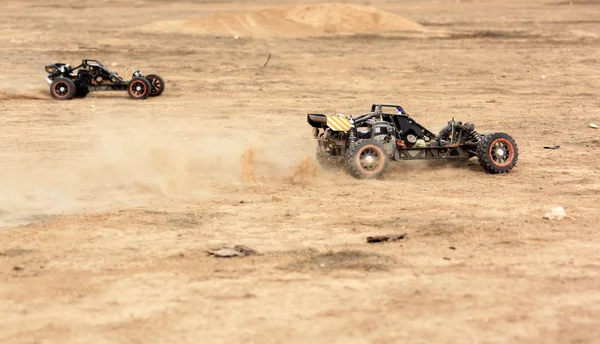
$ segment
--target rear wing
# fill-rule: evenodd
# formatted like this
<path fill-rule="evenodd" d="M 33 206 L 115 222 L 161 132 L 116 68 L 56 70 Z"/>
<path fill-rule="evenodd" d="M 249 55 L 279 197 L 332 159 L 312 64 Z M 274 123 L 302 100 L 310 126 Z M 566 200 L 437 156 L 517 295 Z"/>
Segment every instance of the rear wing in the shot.
<path fill-rule="evenodd" d="M 313 114 L 307 114 L 307 120 L 310 125 L 315 128 L 329 128 L 335 131 L 341 131 L 346 132 L 352 128 L 353 124 L 351 120 L 345 116 L 341 115 L 335 115 Z"/>
<path fill-rule="evenodd" d="M 313 127 L 318 128 L 322 128 L 326 127 L 327 119 L 326 115 L 322 114 L 308 114 L 307 116 L 307 120 L 309 124 Z"/>

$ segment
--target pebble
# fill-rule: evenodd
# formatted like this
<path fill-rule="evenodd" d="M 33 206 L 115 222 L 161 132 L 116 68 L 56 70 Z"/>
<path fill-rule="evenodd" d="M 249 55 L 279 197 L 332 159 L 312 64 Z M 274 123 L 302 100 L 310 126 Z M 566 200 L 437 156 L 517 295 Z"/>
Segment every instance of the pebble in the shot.
<path fill-rule="evenodd" d="M 558 207 L 553 207 L 550 212 L 548 212 L 544 215 L 544 219 L 553 220 L 561 220 L 567 217 L 566 213 L 563 207 L 557 206 Z"/>
<path fill-rule="evenodd" d="M 242 256 L 242 253 L 237 251 L 233 249 L 225 248 L 217 250 L 208 252 L 209 254 L 217 257 L 221 257 L 225 258 L 232 257 Z"/>
<path fill-rule="evenodd" d="M 252 255 L 256 255 L 257 251 L 249 247 L 242 245 L 237 245 L 232 248 L 223 248 L 206 252 L 209 253 L 207 254 L 217 257 L 223 258 L 240 257 Z"/>

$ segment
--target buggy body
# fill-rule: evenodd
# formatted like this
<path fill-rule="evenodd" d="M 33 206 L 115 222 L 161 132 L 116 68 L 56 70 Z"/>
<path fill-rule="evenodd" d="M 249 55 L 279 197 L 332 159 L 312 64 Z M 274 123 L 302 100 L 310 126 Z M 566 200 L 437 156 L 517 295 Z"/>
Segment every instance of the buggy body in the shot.
<path fill-rule="evenodd" d="M 159 75 L 153 74 L 145 75 L 138 70 L 134 70 L 130 80 L 126 80 L 117 73 L 111 71 L 98 60 L 84 59 L 79 66 L 72 67 L 68 64 L 62 63 L 56 63 L 45 66 L 45 70 L 48 74 L 46 80 L 50 86 L 50 93 L 52 97 L 58 100 L 67 100 L 77 97 L 84 97 L 91 91 L 127 91 L 129 95 L 132 99 L 145 99 L 149 97 L 158 96 L 163 93 L 165 86 L 164 80 Z"/>
<path fill-rule="evenodd" d="M 318 142 L 316 159 L 323 167 L 345 167 L 356 178 L 376 178 L 382 175 L 389 161 L 418 160 L 429 160 L 435 163 L 441 160 L 461 162 L 477 157 L 481 166 L 489 173 L 507 173 L 515 167 L 518 157 L 518 148 L 513 138 L 507 134 L 500 132 L 481 134 L 476 131 L 473 123 L 456 122 L 453 118 L 437 135 L 429 130 L 409 116 L 400 105 L 373 104 L 369 112 L 358 116 L 330 115 L 312 113 L 307 115 L 307 121 L 313 128 L 313 136 Z"/>

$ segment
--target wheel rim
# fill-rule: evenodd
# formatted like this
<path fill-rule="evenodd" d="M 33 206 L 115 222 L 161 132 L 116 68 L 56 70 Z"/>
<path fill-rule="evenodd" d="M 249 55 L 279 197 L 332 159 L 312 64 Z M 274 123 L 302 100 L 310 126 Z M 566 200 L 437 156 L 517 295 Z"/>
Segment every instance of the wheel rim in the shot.
<path fill-rule="evenodd" d="M 513 161 L 514 157 L 514 148 L 511 142 L 506 139 L 502 138 L 498 138 L 491 143 L 489 150 L 489 155 L 491 160 L 496 166 L 501 167 L 507 166 Z"/>
<path fill-rule="evenodd" d="M 54 85 L 53 91 L 56 96 L 60 98 L 65 98 L 69 93 L 70 89 L 69 85 L 65 82 L 59 82 Z"/>
<path fill-rule="evenodd" d="M 162 84 L 159 78 L 152 76 L 150 76 L 148 77 L 154 80 L 154 85 L 155 91 L 152 91 L 151 94 L 152 95 L 158 94 L 161 90 L 162 88 Z"/>
<path fill-rule="evenodd" d="M 379 147 L 369 145 L 362 148 L 358 153 L 357 158 L 358 166 L 362 173 L 369 174 L 374 174 L 380 171 L 383 166 L 384 160 L 383 153 Z"/>
<path fill-rule="evenodd" d="M 136 97 L 142 97 L 147 91 L 146 84 L 141 81 L 135 81 L 131 83 L 130 88 L 130 92 Z"/>

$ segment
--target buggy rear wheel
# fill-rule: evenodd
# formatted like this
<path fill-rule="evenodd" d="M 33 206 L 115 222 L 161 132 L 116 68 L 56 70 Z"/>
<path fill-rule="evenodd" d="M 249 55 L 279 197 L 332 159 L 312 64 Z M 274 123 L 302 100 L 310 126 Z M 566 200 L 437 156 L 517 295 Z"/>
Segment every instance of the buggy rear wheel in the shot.
<path fill-rule="evenodd" d="M 165 84 L 164 80 L 158 75 L 154 74 L 150 74 L 145 77 L 147 78 L 151 85 L 151 89 L 150 96 L 153 97 L 161 95 L 164 92 Z"/>
<path fill-rule="evenodd" d="M 86 97 L 90 91 L 89 90 L 88 86 L 82 83 L 80 83 L 76 85 L 75 97 L 82 98 Z"/>
<path fill-rule="evenodd" d="M 76 87 L 73 81 L 71 79 L 60 77 L 54 80 L 50 86 L 50 92 L 53 98 L 60 100 L 68 100 L 72 99 L 75 95 L 76 91 Z"/>
<path fill-rule="evenodd" d="M 385 153 L 385 149 L 378 141 L 370 139 L 362 139 L 364 140 L 359 140 L 348 149 L 347 156 L 347 167 L 350 173 L 355 177 L 361 179 L 375 179 L 380 177 L 383 173 L 388 165 L 389 159 Z"/>
<path fill-rule="evenodd" d="M 499 132 L 488 134 L 482 137 L 477 148 L 477 154 L 480 165 L 488 172 L 493 174 L 506 173 L 513 169 L 517 162 L 518 158 L 518 146 L 512 137 L 508 134 Z"/>
<path fill-rule="evenodd" d="M 142 77 L 133 77 L 127 86 L 129 96 L 133 99 L 140 100 L 146 99 L 150 95 L 151 87 L 150 82 L 146 78 Z"/>
<path fill-rule="evenodd" d="M 321 167 L 327 170 L 332 170 L 337 169 L 343 166 L 343 159 L 341 159 L 337 161 L 332 161 L 332 159 L 328 158 L 327 154 L 323 152 L 322 151 L 320 147 L 317 147 L 316 155 L 316 159 L 317 161 Z"/>

